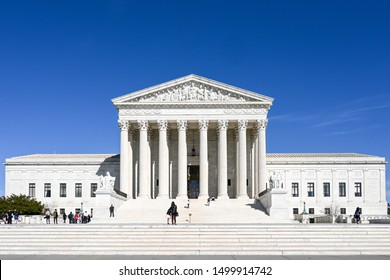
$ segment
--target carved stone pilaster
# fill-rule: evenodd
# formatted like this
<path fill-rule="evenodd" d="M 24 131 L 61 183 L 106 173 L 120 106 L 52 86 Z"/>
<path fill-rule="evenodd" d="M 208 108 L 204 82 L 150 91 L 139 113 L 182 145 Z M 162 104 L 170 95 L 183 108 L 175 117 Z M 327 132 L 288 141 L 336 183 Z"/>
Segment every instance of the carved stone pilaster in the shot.
<path fill-rule="evenodd" d="M 168 121 L 166 120 L 161 120 L 157 121 L 158 128 L 160 131 L 164 131 L 168 130 Z"/>
<path fill-rule="evenodd" d="M 117 122 L 119 123 L 118 124 L 121 130 L 129 130 L 129 121 L 125 120 L 121 120 Z"/>
<path fill-rule="evenodd" d="M 148 130 L 149 128 L 149 122 L 146 120 L 139 120 L 137 121 L 139 130 Z"/>
<path fill-rule="evenodd" d="M 198 121 L 199 129 L 200 131 L 205 130 L 207 130 L 209 126 L 209 121 L 207 120 L 200 120 Z"/>
<path fill-rule="evenodd" d="M 257 120 L 256 124 L 256 128 L 258 131 L 261 130 L 265 130 L 268 124 L 268 120 L 267 119 L 265 120 Z"/>
<path fill-rule="evenodd" d="M 248 122 L 247 120 L 238 120 L 238 130 L 245 130 L 247 128 Z"/>
<path fill-rule="evenodd" d="M 223 130 L 227 130 L 228 128 L 228 120 L 218 120 L 218 131 Z"/>
<path fill-rule="evenodd" d="M 187 120 L 177 120 L 177 129 L 180 130 L 185 130 L 186 132 L 188 125 Z"/>

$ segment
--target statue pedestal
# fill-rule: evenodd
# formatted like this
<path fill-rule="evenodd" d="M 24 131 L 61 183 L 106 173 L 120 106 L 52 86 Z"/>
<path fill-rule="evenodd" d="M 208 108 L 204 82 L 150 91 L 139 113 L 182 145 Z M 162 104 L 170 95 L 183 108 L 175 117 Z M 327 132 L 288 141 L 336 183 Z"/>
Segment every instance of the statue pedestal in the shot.
<path fill-rule="evenodd" d="M 286 206 L 286 199 L 287 191 L 281 188 L 277 189 L 273 188 L 265 194 L 260 197 L 260 201 L 262 204 L 266 209 L 269 216 L 278 219 L 289 219 L 289 212 L 287 207 Z"/>
<path fill-rule="evenodd" d="M 110 214 L 109 209 L 112 203 L 112 195 L 114 191 L 113 190 L 105 189 L 99 189 L 95 191 L 96 195 L 96 206 L 94 209 L 94 217 L 100 218 L 105 217 L 109 217 Z"/>
<path fill-rule="evenodd" d="M 300 221 L 304 224 L 309 224 L 310 220 L 309 219 L 309 214 L 306 212 L 305 212 L 301 214 L 302 216 L 302 221 Z"/>

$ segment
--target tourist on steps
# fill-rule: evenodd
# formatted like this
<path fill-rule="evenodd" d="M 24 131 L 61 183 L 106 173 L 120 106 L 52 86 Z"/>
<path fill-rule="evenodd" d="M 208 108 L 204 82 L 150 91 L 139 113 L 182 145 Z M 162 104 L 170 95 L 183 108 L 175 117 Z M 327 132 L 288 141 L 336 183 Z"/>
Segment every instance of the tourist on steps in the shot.
<path fill-rule="evenodd" d="M 172 201 L 171 205 L 167 212 L 167 215 L 170 215 L 171 220 L 172 224 L 172 225 L 176 225 L 176 217 L 178 216 L 177 207 L 173 201 Z M 167 223 L 169 224 L 169 219 L 168 217 Z"/>

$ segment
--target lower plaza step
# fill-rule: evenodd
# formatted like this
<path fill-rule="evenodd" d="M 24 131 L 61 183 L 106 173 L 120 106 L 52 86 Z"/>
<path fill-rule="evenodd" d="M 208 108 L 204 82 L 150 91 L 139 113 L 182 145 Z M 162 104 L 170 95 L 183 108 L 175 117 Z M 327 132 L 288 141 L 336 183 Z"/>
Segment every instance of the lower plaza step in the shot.
<path fill-rule="evenodd" d="M 195 256 L 228 255 L 286 256 L 291 255 L 371 255 L 390 256 L 390 225 L 382 225 L 331 224 L 325 225 L 311 224 L 307 225 L 297 224 L 242 224 L 238 225 L 226 224 L 180 224 L 175 226 L 163 224 L 103 224 L 93 224 L 23 225 L 0 225 L 0 256 L 15 256 L 19 255 L 34 256 L 74 256 L 79 255 L 92 256 L 150 256 L 154 255 L 169 256 L 191 255 Z"/>

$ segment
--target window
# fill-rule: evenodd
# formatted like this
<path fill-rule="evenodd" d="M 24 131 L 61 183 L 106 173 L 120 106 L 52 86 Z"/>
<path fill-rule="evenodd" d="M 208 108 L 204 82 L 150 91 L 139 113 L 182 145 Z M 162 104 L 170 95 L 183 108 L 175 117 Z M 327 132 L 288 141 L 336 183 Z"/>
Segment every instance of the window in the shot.
<path fill-rule="evenodd" d="M 361 197 L 362 195 L 362 184 L 360 182 L 356 182 L 355 185 L 355 197 Z"/>
<path fill-rule="evenodd" d="M 76 183 L 75 186 L 75 197 L 82 197 L 82 184 L 80 183 Z"/>
<path fill-rule="evenodd" d="M 36 193 L 35 189 L 36 189 L 35 183 L 29 183 L 29 196 L 31 197 L 35 197 Z"/>
<path fill-rule="evenodd" d="M 342 197 L 346 197 L 346 183 L 342 182 L 340 182 L 339 185 L 339 196 Z"/>
<path fill-rule="evenodd" d="M 45 183 L 44 186 L 44 197 L 51 197 L 51 183 Z"/>
<path fill-rule="evenodd" d="M 80 208 L 76 208 L 75 210 L 75 214 L 78 213 L 76 214 L 80 214 L 81 210 Z"/>
<path fill-rule="evenodd" d="M 313 216 L 314 212 L 314 208 L 309 208 L 309 214 L 312 214 Z"/>
<path fill-rule="evenodd" d="M 314 183 L 308 183 L 308 197 L 314 197 Z"/>
<path fill-rule="evenodd" d="M 298 208 L 293 208 L 293 213 L 294 215 L 298 215 L 299 213 L 299 212 Z"/>
<path fill-rule="evenodd" d="M 324 211 L 325 215 L 330 215 L 330 208 L 325 208 Z"/>
<path fill-rule="evenodd" d="M 346 208 L 340 208 L 340 214 L 341 214 L 345 215 L 346 213 Z"/>
<path fill-rule="evenodd" d="M 60 183 L 60 197 L 64 197 L 68 196 L 66 194 L 66 183 Z"/>
<path fill-rule="evenodd" d="M 60 208 L 60 215 L 63 215 L 65 213 L 65 209 L 64 208 Z"/>
<path fill-rule="evenodd" d="M 324 182 L 323 185 L 323 193 L 324 197 L 330 197 L 330 183 L 326 182 Z"/>
<path fill-rule="evenodd" d="M 292 183 L 292 197 L 298 197 L 299 195 L 299 184 L 297 183 Z"/>
<path fill-rule="evenodd" d="M 97 183 L 91 183 L 91 197 L 96 197 L 96 194 L 95 193 L 97 189 Z"/>

